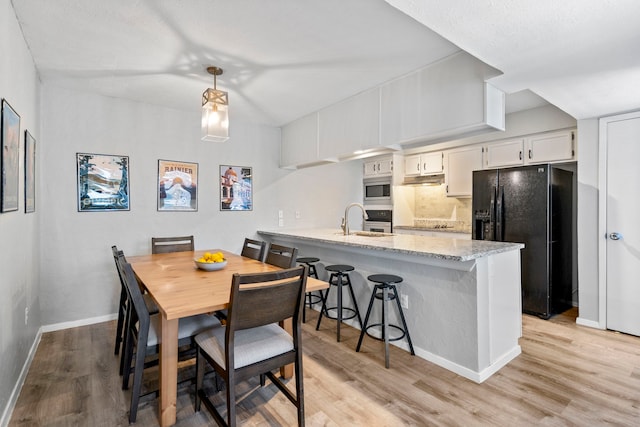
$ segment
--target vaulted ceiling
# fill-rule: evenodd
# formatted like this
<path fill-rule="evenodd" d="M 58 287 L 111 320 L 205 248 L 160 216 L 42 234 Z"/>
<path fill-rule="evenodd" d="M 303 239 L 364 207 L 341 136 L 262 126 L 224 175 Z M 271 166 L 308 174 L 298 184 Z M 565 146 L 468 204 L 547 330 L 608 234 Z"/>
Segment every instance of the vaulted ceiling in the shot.
<path fill-rule="evenodd" d="M 193 111 L 200 109 L 201 93 L 214 82 L 204 69 L 213 64 L 225 70 L 218 80 L 218 88 L 229 92 L 230 116 L 278 126 L 463 49 L 504 73 L 491 82 L 508 93 L 507 109 L 516 110 L 550 102 L 577 118 L 587 118 L 640 107 L 640 2 L 633 0 L 515 0 L 507 1 L 484 0 L 224 0 L 12 0 L 13 6 L 43 83 Z"/>

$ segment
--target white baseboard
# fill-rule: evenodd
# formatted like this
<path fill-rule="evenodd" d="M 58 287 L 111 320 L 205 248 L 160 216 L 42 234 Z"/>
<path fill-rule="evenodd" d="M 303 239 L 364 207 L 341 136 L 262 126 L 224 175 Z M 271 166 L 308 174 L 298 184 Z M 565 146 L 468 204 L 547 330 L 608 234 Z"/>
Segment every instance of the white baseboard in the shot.
<path fill-rule="evenodd" d="M 61 330 L 88 325 L 105 322 L 117 319 L 117 313 L 107 315 L 84 319 L 73 321 L 47 325 L 44 326 L 40 329 L 43 333 Z"/>
<path fill-rule="evenodd" d="M 4 427 L 8 426 L 14 408 L 17 401 L 23 385 L 36 352 L 42 335 L 42 328 L 40 328 L 29 351 L 28 356 L 23 366 L 6 406 L 0 419 L 0 426 Z"/>
<path fill-rule="evenodd" d="M 595 321 L 582 318 L 578 317 L 576 320 L 576 324 L 583 326 L 599 329 L 603 330 L 606 329 L 606 326 L 600 324 L 600 322 Z"/>

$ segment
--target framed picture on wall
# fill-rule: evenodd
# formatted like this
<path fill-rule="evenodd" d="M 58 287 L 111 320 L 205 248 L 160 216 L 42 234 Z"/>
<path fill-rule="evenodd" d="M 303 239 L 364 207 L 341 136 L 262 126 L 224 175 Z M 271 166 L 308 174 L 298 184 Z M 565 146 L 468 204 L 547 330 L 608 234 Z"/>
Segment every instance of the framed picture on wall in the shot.
<path fill-rule="evenodd" d="M 20 117 L 5 99 L 2 99 L 1 114 L 0 136 L 2 149 L 1 154 L 1 167 L 2 181 L 0 187 L 0 212 L 18 211 L 19 175 Z"/>
<path fill-rule="evenodd" d="M 158 186 L 157 207 L 158 211 L 198 211 L 197 189 L 198 179 L 198 164 L 194 163 L 164 160 L 158 160 Z"/>
<path fill-rule="evenodd" d="M 99 211 L 115 211 L 130 210 L 129 183 L 129 156 L 82 153 L 77 153 L 77 184 L 78 212 Z"/>
<path fill-rule="evenodd" d="M 220 198 L 221 202 L 220 211 L 248 211 L 252 210 L 252 167 L 220 165 Z"/>
<path fill-rule="evenodd" d="M 36 142 L 32 135 L 25 129 L 25 157 L 24 161 L 25 165 L 25 185 L 24 189 L 25 193 L 25 213 L 30 213 L 35 211 L 35 158 Z"/>

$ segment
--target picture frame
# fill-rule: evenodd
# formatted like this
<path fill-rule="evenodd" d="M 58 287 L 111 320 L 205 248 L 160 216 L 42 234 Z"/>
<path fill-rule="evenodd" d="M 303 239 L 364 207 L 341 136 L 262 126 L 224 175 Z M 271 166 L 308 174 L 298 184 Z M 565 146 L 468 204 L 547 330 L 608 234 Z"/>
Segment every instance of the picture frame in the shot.
<path fill-rule="evenodd" d="M 171 211 L 194 212 L 198 210 L 198 163 L 178 161 L 163 160 L 159 159 L 158 162 L 157 207 L 157 211 Z"/>
<path fill-rule="evenodd" d="M 24 171 L 24 175 L 25 183 L 24 181 L 25 203 L 25 213 L 30 213 L 35 212 L 35 178 L 36 170 L 35 168 L 36 144 L 35 140 L 28 130 L 25 130 L 24 135 L 25 144 Z"/>
<path fill-rule="evenodd" d="M 19 198 L 19 173 L 20 141 L 20 117 L 6 100 L 2 98 L 1 112 L 0 139 L 2 148 L 0 158 L 2 178 L 0 188 L 0 212 L 8 212 L 18 210 Z"/>
<path fill-rule="evenodd" d="M 77 173 L 78 212 L 110 211 L 130 211 L 129 164 L 129 157 L 122 155 L 111 155 L 87 153 L 76 153 Z"/>
<path fill-rule="evenodd" d="M 252 167 L 224 165 L 220 165 L 220 211 L 249 211 L 253 210 L 252 198 L 253 186 Z"/>

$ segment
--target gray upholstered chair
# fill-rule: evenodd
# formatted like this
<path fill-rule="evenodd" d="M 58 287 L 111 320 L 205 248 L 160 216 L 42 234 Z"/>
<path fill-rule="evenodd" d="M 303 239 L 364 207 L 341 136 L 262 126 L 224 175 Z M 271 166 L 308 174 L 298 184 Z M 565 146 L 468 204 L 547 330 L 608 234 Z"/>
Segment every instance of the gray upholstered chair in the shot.
<path fill-rule="evenodd" d="M 190 251 L 194 251 L 194 236 L 163 237 L 152 237 L 152 254 L 175 252 Z"/>
<path fill-rule="evenodd" d="M 124 354 L 125 364 L 123 374 L 123 389 L 127 389 L 129 385 L 129 377 L 133 370 L 133 377 L 129 422 L 135 422 L 137 414 L 138 404 L 142 387 L 143 373 L 147 356 L 157 353 L 159 349 L 160 318 L 158 314 L 150 315 L 145 304 L 137 281 L 131 266 L 123 256 L 119 256 L 117 262 L 120 269 L 131 304 L 132 309 L 128 311 L 127 327 Z M 206 330 L 220 326 L 218 319 L 214 316 L 204 314 L 180 319 L 178 333 L 178 347 L 191 346 L 193 342 L 193 337 Z M 135 353 L 135 362 L 132 367 Z"/>
<path fill-rule="evenodd" d="M 236 426 L 236 407 L 235 388 L 236 384 L 251 377 L 260 376 L 262 385 L 264 374 L 274 383 L 297 408 L 298 426 L 304 426 L 304 404 L 301 335 L 301 311 L 303 304 L 306 281 L 306 269 L 301 266 L 294 268 L 270 272 L 251 274 L 234 274 L 232 284 L 227 322 L 225 326 L 212 329 L 196 336 L 197 352 L 195 410 L 199 411 L 203 401 L 219 425 Z M 212 366 L 216 373 L 226 382 L 226 392 L 227 420 L 223 418 L 202 388 L 206 362 Z M 295 363 L 296 394 L 292 393 L 272 371 L 290 363 Z M 277 324 L 289 318 L 293 319 L 293 333 L 292 336 Z"/>

